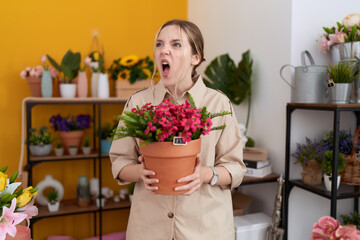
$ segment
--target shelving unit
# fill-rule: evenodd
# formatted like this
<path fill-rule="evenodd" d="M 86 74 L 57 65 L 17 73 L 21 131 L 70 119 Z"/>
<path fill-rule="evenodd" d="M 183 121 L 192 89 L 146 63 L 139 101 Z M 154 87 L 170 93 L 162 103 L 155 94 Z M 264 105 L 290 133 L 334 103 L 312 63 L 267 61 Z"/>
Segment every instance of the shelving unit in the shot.
<path fill-rule="evenodd" d="M 287 239 L 288 220 L 288 211 L 289 195 L 293 187 L 295 186 L 331 200 L 330 215 L 336 219 L 337 200 L 353 198 L 354 200 L 354 210 L 358 211 L 359 208 L 358 203 L 358 199 L 360 195 L 360 190 L 359 186 L 354 186 L 343 184 L 340 185 L 339 189 L 336 188 L 337 182 L 337 174 L 339 146 L 339 138 L 340 116 L 340 112 L 354 112 L 357 118 L 357 125 L 360 125 L 360 104 L 302 104 L 288 103 L 286 111 L 286 138 L 285 161 L 285 186 L 283 206 L 283 228 L 286 230 L 285 239 Z M 333 146 L 338 146 L 333 148 L 333 171 L 332 173 L 333 179 L 331 192 L 326 191 L 323 184 L 315 185 L 310 185 L 304 184 L 300 179 L 290 180 L 290 157 L 291 123 L 291 115 L 296 109 L 329 111 L 333 112 Z"/>
<path fill-rule="evenodd" d="M 99 98 L 75 98 L 71 99 L 61 98 L 35 98 L 31 97 L 24 100 L 26 108 L 26 135 L 29 140 L 29 130 L 32 126 L 32 111 L 35 106 L 40 105 L 91 105 L 93 108 L 92 116 L 93 120 L 94 152 L 88 155 L 80 154 L 73 156 L 68 155 L 58 156 L 53 155 L 38 157 L 30 155 L 29 146 L 27 144 L 27 160 L 28 184 L 32 186 L 32 180 L 34 168 L 36 165 L 44 162 L 63 161 L 92 161 L 95 177 L 98 173 L 99 179 L 99 191 L 101 191 L 102 181 L 101 167 L 102 159 L 108 158 L 108 154 L 100 154 L 100 147 L 101 125 L 101 107 L 105 104 L 125 104 L 128 99 L 112 98 L 103 99 Z M 78 207 L 76 199 L 71 200 L 61 200 L 60 209 L 58 212 L 49 212 L 46 206 L 38 206 L 39 211 L 38 215 L 32 218 L 30 226 L 32 228 L 34 223 L 44 218 L 55 217 L 78 214 L 90 213 L 94 213 L 94 236 L 99 235 L 101 240 L 102 232 L 102 212 L 130 208 L 130 204 L 129 200 L 123 200 L 117 203 L 109 199 L 104 207 L 98 207 L 94 204 L 87 207 Z M 99 232 L 97 235 L 97 222 L 99 226 Z M 99 221 L 97 221 L 97 214 L 99 217 Z M 97 128 L 99 132 L 95 132 Z"/>

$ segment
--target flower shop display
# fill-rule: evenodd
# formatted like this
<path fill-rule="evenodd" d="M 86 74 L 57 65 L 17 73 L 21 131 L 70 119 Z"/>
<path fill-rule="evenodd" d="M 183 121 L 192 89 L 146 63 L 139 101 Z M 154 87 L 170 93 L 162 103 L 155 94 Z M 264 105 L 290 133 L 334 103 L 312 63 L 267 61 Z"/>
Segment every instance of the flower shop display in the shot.
<path fill-rule="evenodd" d="M 331 191 L 332 181 L 332 173 L 333 167 L 332 169 L 333 163 L 333 150 L 329 150 L 324 153 L 323 159 L 321 163 L 322 168 L 324 171 L 324 181 L 325 187 L 327 191 Z M 337 174 L 338 172 L 337 179 L 337 188 L 339 188 L 341 179 L 341 175 L 339 173 L 343 171 L 345 168 L 346 163 L 345 162 L 343 154 L 339 153 L 338 155 L 338 159 Z"/>
<path fill-rule="evenodd" d="M 68 152 L 68 148 L 71 146 L 77 146 L 79 149 L 82 138 L 84 134 L 84 129 L 89 128 L 91 119 L 89 115 L 79 114 L 81 115 L 73 116 L 69 115 L 63 118 L 60 114 L 54 115 L 49 120 L 52 125 L 52 127 L 55 131 L 59 131 L 59 135 L 62 143 L 66 152 Z"/>
<path fill-rule="evenodd" d="M 90 137 L 86 136 L 84 141 L 84 145 L 82 146 L 82 150 L 83 154 L 87 155 L 91 153 L 91 148 L 89 140 L 89 138 Z"/>
<path fill-rule="evenodd" d="M 159 106 L 154 106 L 148 103 L 141 107 L 138 106 L 130 111 L 124 111 L 122 115 L 118 116 L 124 125 L 117 128 L 114 133 L 114 139 L 122 138 L 128 136 L 138 138 L 140 143 L 140 151 L 144 158 L 144 162 L 147 168 L 156 172 L 156 178 L 159 179 L 159 183 L 155 184 L 158 188 L 157 194 L 177 194 L 184 193 L 184 191 L 174 191 L 174 187 L 186 184 L 187 183 L 176 183 L 180 178 L 193 173 L 196 161 L 196 156 L 200 152 L 201 144 L 201 135 L 207 135 L 211 131 L 225 128 L 225 124 L 217 127 L 212 127 L 212 118 L 226 115 L 232 113 L 225 111 L 218 113 L 212 114 L 207 111 L 205 107 L 198 109 L 195 105 L 191 95 L 190 96 L 190 103 L 186 101 L 183 105 L 176 105 L 172 99 L 165 99 Z"/>
<path fill-rule="evenodd" d="M 121 58 L 115 59 L 112 64 L 108 70 L 111 79 L 115 81 L 115 89 L 116 97 L 128 98 L 133 93 L 139 90 L 150 86 L 150 82 L 145 80 L 151 79 L 154 68 L 154 63 L 148 56 L 144 58 L 140 58 L 135 55 L 131 55 Z"/>
<path fill-rule="evenodd" d="M 59 200 L 58 199 L 58 193 L 56 189 L 52 189 L 48 192 L 47 197 L 47 204 L 49 212 L 55 212 L 59 210 L 60 204 Z"/>
<path fill-rule="evenodd" d="M 321 184 L 322 180 L 321 165 L 323 158 L 324 153 L 328 150 L 326 146 L 323 142 L 319 141 L 319 142 L 315 140 L 313 141 L 306 137 L 306 143 L 302 144 L 297 142 L 297 147 L 295 152 L 290 155 L 296 159 L 295 163 L 301 163 L 303 170 L 301 174 L 302 175 L 302 179 L 305 184 L 311 184 L 309 185 L 317 184 Z"/>
<path fill-rule="evenodd" d="M 360 239 L 360 232 L 355 225 L 346 225 L 344 226 L 340 225 L 340 222 L 332 217 L 328 216 L 323 216 L 317 221 L 319 222 L 314 223 L 313 228 L 311 235 L 311 240 L 332 239 L 336 240 L 347 239 Z"/>
<path fill-rule="evenodd" d="M 48 59 L 52 66 L 56 68 L 59 72 L 60 92 L 61 96 L 67 98 L 71 98 L 75 97 L 76 91 L 76 84 L 73 83 L 74 79 L 77 77 L 80 66 L 81 55 L 80 52 L 73 53 L 71 50 L 68 50 L 62 59 L 61 64 L 58 64 L 53 58 L 48 55 L 47 56 Z"/>
<path fill-rule="evenodd" d="M 34 128 L 30 129 L 30 130 L 29 138 L 27 142 L 29 145 L 30 153 L 36 156 L 45 156 L 50 154 L 52 147 L 52 142 L 53 142 L 58 139 L 56 138 L 51 138 L 51 133 L 46 130 L 49 129 L 45 126 L 42 126 L 37 133 L 36 128 Z"/>
<path fill-rule="evenodd" d="M 24 189 L 18 189 L 22 182 L 15 182 L 18 175 L 18 171 L 16 171 L 9 179 L 6 173 L 7 167 L 0 168 L 0 214 L 1 212 L 0 221 L 0 240 L 4 240 L 12 237 L 16 239 L 30 240 L 30 229 L 27 227 L 30 225 L 30 219 L 38 214 L 38 210 L 36 206 L 34 206 L 34 199 L 37 195 L 37 189 L 30 186 Z M 26 227 L 17 225 L 26 219 L 27 220 L 28 226 Z"/>
<path fill-rule="evenodd" d="M 350 62 L 342 62 L 330 65 L 327 69 L 329 77 L 330 95 L 330 102 L 334 104 L 346 104 L 350 102 L 350 98 L 352 87 L 352 83 L 360 76 L 359 71 L 357 64 Z"/>

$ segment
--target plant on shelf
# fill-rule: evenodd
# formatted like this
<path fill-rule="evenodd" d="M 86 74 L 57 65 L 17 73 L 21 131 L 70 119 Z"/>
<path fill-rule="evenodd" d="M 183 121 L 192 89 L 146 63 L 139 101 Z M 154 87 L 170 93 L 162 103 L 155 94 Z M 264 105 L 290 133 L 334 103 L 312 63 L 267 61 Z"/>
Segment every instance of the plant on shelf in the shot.
<path fill-rule="evenodd" d="M 348 155 L 350 154 L 353 146 L 353 137 L 351 133 L 351 130 L 348 131 L 344 130 L 340 130 L 339 133 L 339 152 L 343 154 Z M 328 131 L 324 136 L 323 141 L 326 146 L 327 146 L 327 149 L 333 149 L 333 131 Z M 356 150 L 356 152 L 358 152 L 360 148 L 359 145 Z"/>
<path fill-rule="evenodd" d="M 359 71 L 357 68 L 354 72 L 354 67 L 356 67 L 356 64 L 351 62 L 340 62 L 336 64 L 332 64 L 327 68 L 328 76 L 329 74 L 329 79 L 333 81 L 335 83 L 351 83 L 360 76 Z"/>
<path fill-rule="evenodd" d="M 75 156 L 73 155 L 77 155 L 78 150 L 78 146 L 74 145 L 70 145 L 68 148 L 69 154 Z"/>
<path fill-rule="evenodd" d="M 53 58 L 48 55 L 47 56 L 48 59 L 52 66 L 56 68 L 59 72 L 59 80 L 63 83 L 72 83 L 73 81 L 76 77 L 79 71 L 80 67 L 81 56 L 80 52 L 73 53 L 71 50 L 68 50 L 62 59 L 61 64 L 58 64 Z"/>
<path fill-rule="evenodd" d="M 91 58 L 90 67 L 92 72 L 96 73 L 98 72 L 103 73 L 105 72 L 104 61 L 104 51 L 103 49 L 102 53 L 98 51 L 93 51 L 89 54 L 90 60 Z"/>
<path fill-rule="evenodd" d="M 313 225 L 313 229 L 311 233 L 311 240 L 322 239 L 332 239 L 336 240 L 349 239 L 359 239 L 360 233 L 357 229 L 355 225 L 349 225 L 341 226 L 339 221 L 329 216 L 323 216 Z"/>
<path fill-rule="evenodd" d="M 332 174 L 332 168 L 333 156 L 333 152 L 334 151 L 330 150 L 324 153 L 323 159 L 321 163 L 322 168 L 324 171 L 326 175 L 331 176 Z M 338 158 L 338 164 L 337 173 L 339 173 L 344 170 L 346 164 L 344 158 L 343 154 L 339 153 Z"/>
<path fill-rule="evenodd" d="M 60 142 L 58 143 L 57 143 L 55 148 L 54 151 L 56 156 L 62 156 L 64 153 L 64 148 L 62 147 L 62 143 Z"/>
<path fill-rule="evenodd" d="M 101 139 L 100 143 L 101 145 L 100 147 L 101 153 L 106 154 L 108 154 L 112 143 L 112 136 L 113 132 L 116 128 L 117 127 L 117 123 L 115 121 L 112 127 L 110 123 L 105 123 L 101 128 Z"/>
<path fill-rule="evenodd" d="M 206 79 L 204 76 L 204 82 L 206 86 L 215 89 L 222 91 L 230 100 L 233 103 L 237 105 L 241 104 L 245 99 L 248 99 L 248 108 L 247 117 L 244 134 L 245 137 L 247 131 L 250 117 L 251 103 L 251 83 L 252 69 L 253 61 L 250 56 L 250 50 L 248 50 L 242 54 L 242 59 L 236 67 L 235 63 L 228 54 L 224 54 L 217 57 L 208 65 L 205 71 Z M 246 144 L 247 147 L 254 147 L 255 143 L 254 140 L 249 137 L 246 137 L 250 140 Z"/>
<path fill-rule="evenodd" d="M 40 156 L 45 156 L 51 153 L 52 143 L 53 142 L 58 139 L 57 137 L 53 138 L 51 138 L 51 133 L 46 129 L 49 129 L 45 126 L 42 126 L 39 130 L 39 132 L 36 131 L 36 128 L 31 128 L 28 142 L 30 151 L 33 155 Z"/>
<path fill-rule="evenodd" d="M 114 60 L 112 64 L 108 70 L 111 79 L 120 81 L 127 80 L 132 84 L 133 84 L 138 80 L 150 79 L 152 75 L 154 68 L 154 64 L 152 60 L 148 56 L 144 58 L 140 58 L 135 55 L 130 55 L 125 57 Z"/>
<path fill-rule="evenodd" d="M 84 142 L 84 146 L 83 144 L 82 149 L 83 153 L 87 155 L 91 153 L 91 149 L 89 137 L 87 136 L 86 135 Z"/>
<path fill-rule="evenodd" d="M 18 189 L 22 182 L 15 182 L 18 175 L 18 171 L 16 171 L 9 179 L 7 174 L 5 173 L 8 167 L 7 166 L 0 169 L 0 230 L 0 239 L 2 240 L 7 239 L 7 234 L 14 238 L 18 232 L 22 231 L 28 227 L 24 226 L 20 226 L 19 223 L 26 219 L 29 227 L 30 223 L 30 219 L 38 214 L 38 210 L 36 206 L 34 206 L 34 199 L 37 195 L 38 188 L 34 188 L 30 186 L 24 189 Z M 30 231 L 28 231 L 28 239 L 30 239 Z"/>
<path fill-rule="evenodd" d="M 59 210 L 59 204 L 60 206 L 58 199 L 58 194 L 57 190 L 52 188 L 48 193 L 47 196 L 48 205 L 48 209 L 50 212 L 54 212 Z"/>
<path fill-rule="evenodd" d="M 337 25 L 330 28 L 326 27 L 323 27 L 323 28 L 325 32 L 321 37 L 321 42 L 320 49 L 324 51 L 326 51 L 330 49 L 334 44 L 341 43 L 360 41 L 360 35 L 358 30 L 360 30 L 360 14 L 349 14 L 349 15 L 345 17 L 342 21 L 342 23 L 338 22 L 337 21 Z"/>
<path fill-rule="evenodd" d="M 358 212 L 356 211 L 355 211 L 351 213 L 347 215 L 348 214 L 342 214 L 341 217 L 343 221 L 342 220 L 342 225 L 355 225 L 359 231 L 360 229 L 360 216 Z"/>

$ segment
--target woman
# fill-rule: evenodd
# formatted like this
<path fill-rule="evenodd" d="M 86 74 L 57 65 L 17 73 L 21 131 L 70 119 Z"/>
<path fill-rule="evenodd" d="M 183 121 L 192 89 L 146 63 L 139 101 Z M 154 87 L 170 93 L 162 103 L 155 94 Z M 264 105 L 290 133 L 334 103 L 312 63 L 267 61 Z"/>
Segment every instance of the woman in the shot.
<path fill-rule="evenodd" d="M 186 190 L 186 194 L 176 195 L 162 195 L 153 193 L 158 188 L 151 185 L 159 181 L 155 178 L 149 178 L 149 174 L 157 176 L 155 172 L 145 169 L 136 139 L 128 137 L 114 141 L 110 151 L 113 176 L 121 184 L 136 182 L 127 231 L 127 239 L 133 240 L 152 239 L 198 240 L 205 239 L 235 239 L 232 208 L 231 189 L 237 187 L 241 182 L 246 168 L 242 160 L 242 149 L 241 136 L 236 119 L 234 115 L 229 115 L 212 119 L 214 127 L 226 123 L 226 128 L 218 131 L 211 131 L 209 135 L 202 136 L 201 151 L 197 159 L 197 163 L 194 173 L 177 181 L 182 182 L 189 181 L 189 183 L 174 190 Z M 181 20 L 173 20 L 164 24 L 160 29 L 156 37 L 154 58 L 161 77 L 160 82 L 155 86 L 138 92 L 132 95 L 125 106 L 125 110 L 130 110 L 137 106 L 142 106 L 150 101 L 155 106 L 167 98 L 174 98 L 177 104 L 182 104 L 189 99 L 189 93 L 191 94 L 197 107 L 207 106 L 207 110 L 213 113 L 232 110 L 229 99 L 223 94 L 217 91 L 206 87 L 201 78 L 195 70 L 204 60 L 203 50 L 204 46 L 202 35 L 197 26 L 190 22 Z"/>

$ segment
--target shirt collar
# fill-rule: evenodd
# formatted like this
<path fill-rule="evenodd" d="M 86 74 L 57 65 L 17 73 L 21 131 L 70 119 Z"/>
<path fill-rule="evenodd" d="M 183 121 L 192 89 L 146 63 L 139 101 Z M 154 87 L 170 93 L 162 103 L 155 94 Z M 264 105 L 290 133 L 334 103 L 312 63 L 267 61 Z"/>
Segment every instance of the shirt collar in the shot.
<path fill-rule="evenodd" d="M 190 93 L 194 100 L 196 107 L 202 106 L 201 105 L 202 101 L 206 92 L 206 87 L 200 75 L 198 79 L 195 83 L 184 95 L 187 101 L 188 99 L 189 101 L 189 96 L 188 94 Z M 163 84 L 161 79 L 158 84 L 154 87 L 154 105 L 158 105 L 165 99 L 167 95 L 171 95 L 167 89 Z"/>

